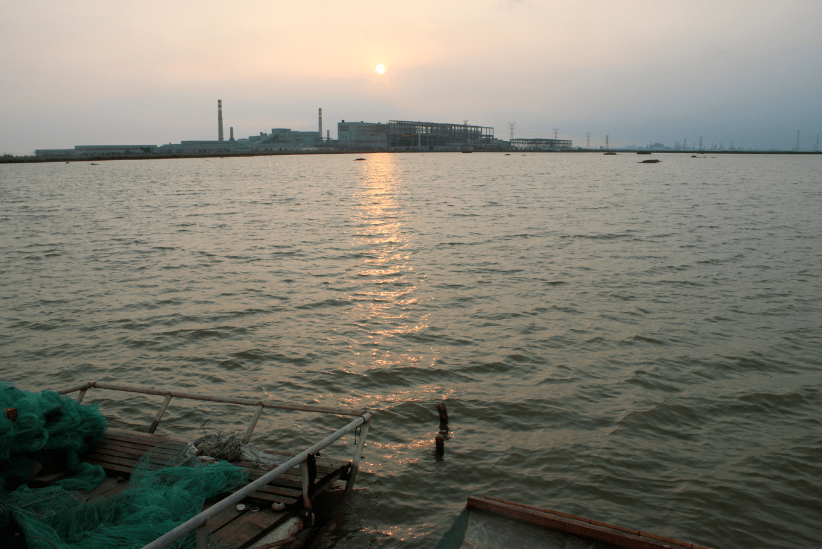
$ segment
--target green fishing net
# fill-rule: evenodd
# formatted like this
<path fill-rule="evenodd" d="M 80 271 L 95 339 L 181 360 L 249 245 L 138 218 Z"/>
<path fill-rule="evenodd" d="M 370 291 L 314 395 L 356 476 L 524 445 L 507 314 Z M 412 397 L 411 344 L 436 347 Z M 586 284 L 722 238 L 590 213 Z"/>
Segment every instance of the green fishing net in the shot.
<path fill-rule="evenodd" d="M 23 392 L 8 384 L 0 384 L 0 490 L 10 489 L 28 479 L 41 475 L 67 470 L 76 474 L 70 479 L 61 481 L 60 485 L 67 489 L 80 489 L 91 490 L 105 480 L 105 473 L 101 467 L 80 462 L 80 456 L 89 448 L 101 440 L 106 430 L 105 420 L 94 405 L 81 406 L 76 401 L 50 391 L 38 393 Z"/>
<path fill-rule="evenodd" d="M 136 463 L 129 483 L 116 484 L 104 497 L 86 501 L 83 493 L 75 489 L 91 490 L 105 478 L 104 472 L 96 484 L 91 476 L 78 482 L 34 489 L 23 483 L 12 492 L 6 487 L 0 491 L 0 545 L 5 549 L 12 547 L 35 549 L 105 549 L 142 547 L 200 512 L 205 501 L 247 483 L 247 471 L 224 461 L 204 466 L 183 444 L 169 444 L 150 451 Z M 9 466 L 2 479 L 17 482 L 30 476 L 32 464 L 44 462 L 43 451 L 58 451 L 51 444 L 66 438 L 62 453 L 73 457 L 64 461 L 82 476 L 88 472 L 78 461 L 83 449 L 100 440 L 105 429 L 105 422 L 94 407 L 76 404 L 53 393 L 31 394 L 0 386 L 0 399 L 2 409 L 17 406 L 17 420 L 0 422 L 0 466 Z M 183 549 L 197 547 L 193 533 L 169 546 Z M 72 436 L 54 425 L 71 425 Z M 86 418 L 75 422 L 65 418 L 74 414 Z M 36 418 L 38 409 L 48 417 Z M 91 410 L 98 418 L 85 417 Z M 57 455 L 48 454 L 57 463 Z M 95 423 L 95 429 L 86 423 Z"/>
<path fill-rule="evenodd" d="M 244 484 L 247 480 L 247 471 L 224 461 L 202 466 L 197 458 L 167 459 L 165 454 L 158 459 L 153 450 L 148 457 L 137 463 L 127 489 L 108 497 L 86 501 L 78 494 L 57 487 L 33 490 L 22 487 L 13 493 L 8 503 L 12 514 L 24 531 L 28 549 L 95 549 L 140 548 L 199 513 L 205 501 Z M 192 533 L 168 546 L 173 548 L 184 549 L 196 547 L 196 539 Z M 177 466 L 155 468 L 159 462 Z M 162 454 L 169 449 L 159 449 Z"/>

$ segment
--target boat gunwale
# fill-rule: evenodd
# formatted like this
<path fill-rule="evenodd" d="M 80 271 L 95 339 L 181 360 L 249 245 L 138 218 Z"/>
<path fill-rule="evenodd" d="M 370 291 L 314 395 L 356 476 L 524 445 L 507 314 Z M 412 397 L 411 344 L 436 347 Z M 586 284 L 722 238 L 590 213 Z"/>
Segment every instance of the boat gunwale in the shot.
<path fill-rule="evenodd" d="M 539 526 L 596 539 L 627 549 L 671 549 L 675 548 L 696 549 L 711 549 L 704 546 L 658 535 L 573 515 L 545 508 L 531 506 L 487 496 L 481 498 L 469 496 L 467 502 L 467 508 L 487 512 L 530 523 Z"/>

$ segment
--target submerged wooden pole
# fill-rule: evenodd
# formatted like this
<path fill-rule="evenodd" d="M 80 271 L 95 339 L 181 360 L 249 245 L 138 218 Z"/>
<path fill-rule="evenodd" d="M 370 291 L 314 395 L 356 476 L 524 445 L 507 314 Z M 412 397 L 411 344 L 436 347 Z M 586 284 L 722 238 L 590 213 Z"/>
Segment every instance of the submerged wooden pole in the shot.
<path fill-rule="evenodd" d="M 435 437 L 435 455 L 438 460 L 442 459 L 444 455 L 444 436 L 440 434 Z"/>
<path fill-rule="evenodd" d="M 448 415 L 445 403 L 443 402 L 437 405 L 437 409 L 439 414 L 440 424 L 440 431 L 448 431 Z"/>
<path fill-rule="evenodd" d="M 444 453 L 444 443 L 449 431 L 448 424 L 448 416 L 446 406 L 444 402 L 437 405 L 437 408 L 440 420 L 439 431 L 435 438 L 435 457 L 438 461 L 443 459 Z"/>

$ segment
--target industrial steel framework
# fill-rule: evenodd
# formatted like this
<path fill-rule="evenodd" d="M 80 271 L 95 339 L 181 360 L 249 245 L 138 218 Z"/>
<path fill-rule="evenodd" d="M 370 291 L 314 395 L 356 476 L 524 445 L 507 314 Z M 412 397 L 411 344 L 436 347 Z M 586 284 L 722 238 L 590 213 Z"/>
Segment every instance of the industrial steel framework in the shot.
<path fill-rule="evenodd" d="M 456 124 L 390 120 L 388 124 L 387 137 L 389 148 L 421 148 L 428 149 L 436 147 L 451 147 L 455 146 L 464 147 L 480 146 L 490 144 L 494 138 L 494 128 L 464 124 Z"/>
<path fill-rule="evenodd" d="M 572 148 L 572 140 L 567 140 L 536 138 L 527 139 L 525 138 L 511 139 L 511 147 L 516 149 L 531 150 L 563 150 Z"/>

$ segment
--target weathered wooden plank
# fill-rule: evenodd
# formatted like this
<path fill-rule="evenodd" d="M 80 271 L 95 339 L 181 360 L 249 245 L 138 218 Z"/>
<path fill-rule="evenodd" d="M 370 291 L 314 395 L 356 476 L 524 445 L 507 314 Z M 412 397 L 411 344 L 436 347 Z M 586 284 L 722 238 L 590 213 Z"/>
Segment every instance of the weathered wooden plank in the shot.
<path fill-rule="evenodd" d="M 165 460 L 171 465 L 178 465 L 182 460 L 182 455 L 179 449 L 163 449 L 159 447 L 146 452 L 117 449 L 112 447 L 101 447 L 97 446 L 86 454 L 90 458 L 104 460 L 110 458 L 127 459 L 136 462 L 150 454 L 152 462 L 156 463 Z"/>
<path fill-rule="evenodd" d="M 90 462 L 96 462 L 113 464 L 123 466 L 132 467 L 136 464 L 137 460 L 133 459 L 116 457 L 117 456 L 109 456 L 93 453 L 86 456 L 84 460 Z"/>
<path fill-rule="evenodd" d="M 93 449 L 102 448 L 109 448 L 116 449 L 122 452 L 131 452 L 143 454 L 151 450 L 155 450 L 165 452 L 179 452 L 184 446 L 175 442 L 160 441 L 158 445 L 150 444 L 144 444 L 137 442 L 133 442 L 125 440 L 107 439 L 103 439 L 94 446 Z"/>
<path fill-rule="evenodd" d="M 294 506 L 300 501 L 296 499 L 273 493 L 258 491 L 252 493 L 249 497 L 254 500 L 259 500 L 263 502 L 267 502 L 267 504 L 263 504 L 270 506 L 270 503 L 279 502 L 289 507 Z"/>
<path fill-rule="evenodd" d="M 107 493 L 116 488 L 127 485 L 127 482 L 118 482 L 116 478 L 112 477 L 107 477 L 99 486 L 90 492 L 80 491 L 79 494 L 87 501 L 100 497 L 106 497 Z"/>
<path fill-rule="evenodd" d="M 207 528 L 210 534 L 217 531 L 221 528 L 239 517 L 243 513 L 249 511 L 238 511 L 234 506 L 229 508 L 225 509 L 213 517 L 209 519 Z M 207 505 L 202 509 L 204 510 L 211 505 Z"/>
<path fill-rule="evenodd" d="M 246 468 L 251 473 L 261 476 L 277 466 L 273 466 L 270 468 L 263 468 L 256 465 L 252 462 L 244 460 L 233 462 L 236 465 Z M 323 475 L 332 474 L 341 468 L 334 468 L 326 466 L 317 465 L 317 469 L 318 477 Z M 295 466 L 289 470 L 286 474 L 292 474 L 299 477 L 299 467 Z M 343 464 L 344 468 L 347 464 Z"/>
<path fill-rule="evenodd" d="M 85 454 L 82 458 L 84 460 L 112 461 L 121 460 L 129 461 L 132 465 L 138 461 L 143 455 L 132 454 L 124 452 L 106 451 L 98 451 L 96 449 Z"/>
<path fill-rule="evenodd" d="M 99 443 L 125 444 L 143 447 L 154 447 L 161 443 L 172 444 L 170 441 L 154 440 L 147 439 L 144 437 L 133 437 L 117 434 L 110 434 L 106 433 Z"/>
<path fill-rule="evenodd" d="M 253 494 L 267 494 L 278 497 L 286 497 L 295 500 L 295 501 L 301 497 L 301 491 L 289 488 L 278 486 L 268 485 L 261 488 Z M 271 501 L 282 501 L 275 498 Z M 272 499 L 270 498 L 261 498 L 264 499 Z M 281 502 L 285 503 L 287 502 L 283 501 Z"/>
<path fill-rule="evenodd" d="M 257 512 L 247 511 L 215 532 L 211 534 L 210 541 L 215 545 L 231 543 L 238 543 L 238 549 L 249 546 L 261 538 L 272 529 L 291 516 L 289 512 L 275 512 L 269 508 L 262 508 Z"/>
<path fill-rule="evenodd" d="M 111 438 L 122 440 L 151 441 L 162 441 L 186 444 L 188 442 L 182 439 L 154 433 L 152 434 L 113 428 L 107 428 L 105 436 Z"/>
<path fill-rule="evenodd" d="M 113 472 L 118 473 L 125 473 L 130 475 L 133 469 L 133 466 L 128 466 L 111 463 L 105 461 L 101 461 L 93 459 L 85 459 L 84 461 L 94 465 L 98 465 L 103 466 L 104 470 Z"/>

